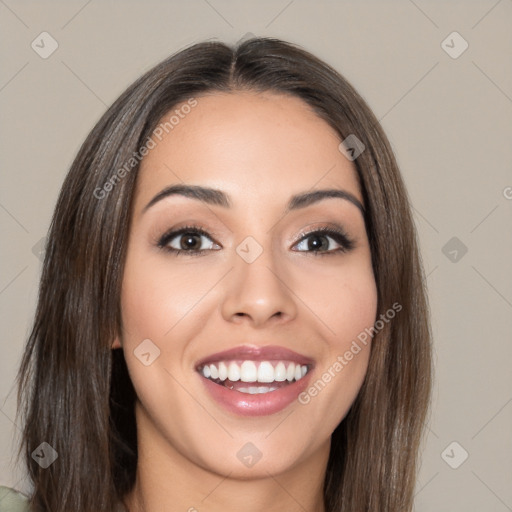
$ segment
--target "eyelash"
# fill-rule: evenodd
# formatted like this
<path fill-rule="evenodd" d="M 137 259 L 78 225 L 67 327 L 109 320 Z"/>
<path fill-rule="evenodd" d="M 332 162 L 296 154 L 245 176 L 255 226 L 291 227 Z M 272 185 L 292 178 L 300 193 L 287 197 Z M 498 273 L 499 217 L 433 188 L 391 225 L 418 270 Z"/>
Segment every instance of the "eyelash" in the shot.
<path fill-rule="evenodd" d="M 315 256 L 324 256 L 350 252 L 354 247 L 354 243 L 342 229 L 338 228 L 331 228 L 323 227 L 307 232 L 302 232 L 299 239 L 295 245 L 300 243 L 315 235 L 330 237 L 341 246 L 337 249 L 325 251 L 296 251 L 311 253 Z M 200 227 L 196 225 L 188 225 L 176 230 L 167 232 L 161 237 L 157 243 L 158 247 L 163 250 L 172 253 L 177 256 L 183 255 L 200 256 L 207 252 L 216 249 L 185 250 L 172 248 L 168 246 L 169 242 L 180 235 L 187 234 L 195 234 L 204 236 L 213 241 L 208 233 Z"/>

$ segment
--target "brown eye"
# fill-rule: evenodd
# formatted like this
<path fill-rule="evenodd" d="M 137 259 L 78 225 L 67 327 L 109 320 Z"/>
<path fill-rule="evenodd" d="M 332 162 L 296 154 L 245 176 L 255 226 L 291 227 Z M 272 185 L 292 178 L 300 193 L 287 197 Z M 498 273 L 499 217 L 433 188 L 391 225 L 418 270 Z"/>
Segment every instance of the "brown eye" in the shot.
<path fill-rule="evenodd" d="M 340 252 L 347 252 L 353 249 L 354 244 L 343 231 L 329 228 L 324 228 L 304 234 L 297 246 L 298 247 L 302 246 L 302 250 L 298 252 L 311 252 L 315 255 L 319 255 L 336 254 Z M 332 242 L 339 245 L 339 248 L 334 247 Z"/>
<path fill-rule="evenodd" d="M 202 242 L 201 239 L 202 235 L 200 235 L 193 233 L 187 233 L 178 236 L 181 240 L 179 244 L 179 249 L 184 250 L 199 250 Z"/>
<path fill-rule="evenodd" d="M 211 238 L 207 232 L 198 227 L 191 226 L 187 226 L 176 230 L 168 232 L 162 236 L 158 243 L 158 247 L 173 253 L 178 254 L 188 253 L 191 255 L 198 255 L 210 250 L 217 250 L 213 246 L 219 247 Z M 206 244 L 209 239 L 210 243 Z"/>

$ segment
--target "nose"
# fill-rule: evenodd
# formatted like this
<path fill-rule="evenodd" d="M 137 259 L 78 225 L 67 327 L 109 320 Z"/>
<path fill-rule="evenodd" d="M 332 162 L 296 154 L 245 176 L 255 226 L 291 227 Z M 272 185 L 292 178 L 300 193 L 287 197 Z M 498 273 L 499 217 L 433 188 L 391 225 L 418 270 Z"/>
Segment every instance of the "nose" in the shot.
<path fill-rule="evenodd" d="M 234 268 L 229 274 L 221 309 L 224 319 L 229 322 L 240 323 L 248 322 L 254 327 L 262 326 L 270 322 L 285 323 L 294 318 L 297 313 L 296 297 L 290 287 L 283 265 L 278 265 L 270 249 L 265 249 L 255 261 L 249 263 L 237 254 L 234 254 Z"/>

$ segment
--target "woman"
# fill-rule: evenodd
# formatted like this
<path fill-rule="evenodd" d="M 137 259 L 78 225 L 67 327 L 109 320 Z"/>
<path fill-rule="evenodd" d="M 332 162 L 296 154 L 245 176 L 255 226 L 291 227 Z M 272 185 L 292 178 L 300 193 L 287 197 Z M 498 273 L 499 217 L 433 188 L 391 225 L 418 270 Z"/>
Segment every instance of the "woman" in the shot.
<path fill-rule="evenodd" d="M 24 424 L 22 448 L 33 487 L 31 510 L 52 511 L 260 510 L 361 511 L 411 511 L 418 452 L 430 396 L 431 376 L 430 334 L 424 280 L 408 198 L 391 148 L 376 118 L 352 86 L 331 67 L 295 45 L 271 38 L 253 38 L 233 48 L 218 42 L 205 42 L 186 48 L 155 67 L 131 85 L 97 123 L 80 150 L 62 188 L 49 233 L 35 321 L 19 372 L 19 402 Z"/>

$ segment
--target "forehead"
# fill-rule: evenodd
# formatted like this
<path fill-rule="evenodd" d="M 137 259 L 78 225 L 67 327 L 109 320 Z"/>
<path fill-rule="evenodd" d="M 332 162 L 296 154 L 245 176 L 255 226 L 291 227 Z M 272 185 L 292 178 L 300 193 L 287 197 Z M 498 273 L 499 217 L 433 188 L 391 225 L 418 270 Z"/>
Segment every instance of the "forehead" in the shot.
<path fill-rule="evenodd" d="M 340 138 L 334 129 L 298 97 L 271 92 L 237 92 L 233 93 L 213 93 L 196 97 L 192 107 L 182 108 L 185 103 L 176 106 L 161 119 L 159 137 L 152 137 L 156 144 L 142 160 L 138 181 L 138 196 L 147 199 L 163 187 L 182 182 L 220 188 L 235 198 L 265 197 L 267 201 L 288 199 L 292 193 L 314 188 L 336 187 L 346 189 L 362 201 L 354 165 L 339 150 Z"/>

